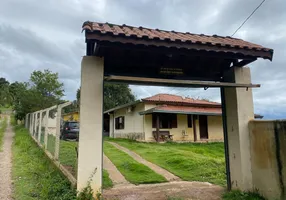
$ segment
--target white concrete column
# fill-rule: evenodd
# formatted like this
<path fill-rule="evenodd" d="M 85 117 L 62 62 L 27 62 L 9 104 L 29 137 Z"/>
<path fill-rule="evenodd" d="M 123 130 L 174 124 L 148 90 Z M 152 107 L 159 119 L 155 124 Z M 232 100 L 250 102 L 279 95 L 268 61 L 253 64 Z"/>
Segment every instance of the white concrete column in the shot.
<path fill-rule="evenodd" d="M 103 83 L 104 63 L 103 58 L 96 57 L 92 56 L 86 56 L 82 58 L 81 69 L 81 89 L 80 112 L 80 121 L 79 148 L 78 167 L 77 190 L 80 191 L 87 186 L 87 185 L 90 180 L 90 185 L 94 192 L 94 196 L 97 192 L 101 192 L 102 182 L 102 146 L 103 124 Z"/>
<path fill-rule="evenodd" d="M 49 115 L 49 111 L 51 110 L 47 109 L 46 111 L 45 120 L 45 126 L 44 141 L 44 146 L 47 151 L 48 139 L 48 127 Z"/>
<path fill-rule="evenodd" d="M 59 105 L 57 108 L 57 112 L 56 127 L 56 131 L 55 146 L 55 151 L 54 156 L 55 160 L 58 160 L 59 156 L 60 140 L 60 133 L 61 117 L 61 113 L 62 107 Z"/>
<path fill-rule="evenodd" d="M 253 185 L 252 182 L 252 170 L 251 163 L 250 144 L 249 131 L 248 124 L 250 120 L 254 119 L 253 97 L 251 88 L 225 88 L 225 102 L 226 114 L 227 128 L 229 147 L 230 176 L 231 180 L 231 189 L 252 190 Z M 250 69 L 247 67 L 240 68 L 236 67 L 237 68 L 231 68 L 229 72 L 225 75 L 224 80 L 229 82 L 242 83 L 251 83 L 251 78 Z"/>
<path fill-rule="evenodd" d="M 37 121 L 38 115 L 37 117 L 38 113 L 39 112 L 35 112 L 34 117 L 34 122 L 33 135 L 34 139 L 36 134 L 37 128 L 36 130 L 37 125 Z"/>
<path fill-rule="evenodd" d="M 43 110 L 39 111 L 39 121 L 38 134 L 38 138 L 37 139 L 40 144 L 42 143 L 40 143 L 41 137 L 41 131 L 42 119 L 42 115 L 43 111 L 41 111 Z"/>
<path fill-rule="evenodd" d="M 55 148 L 55 152 L 54 157 L 57 161 L 59 157 L 60 143 L 60 137 L 61 121 L 62 117 L 61 116 L 62 108 L 66 107 L 67 106 L 72 104 L 72 102 L 68 102 L 58 105 L 57 110 L 56 132 Z"/>
<path fill-rule="evenodd" d="M 30 123 L 29 130 L 30 134 L 32 134 L 32 130 L 33 120 L 33 113 L 30 113 Z"/>

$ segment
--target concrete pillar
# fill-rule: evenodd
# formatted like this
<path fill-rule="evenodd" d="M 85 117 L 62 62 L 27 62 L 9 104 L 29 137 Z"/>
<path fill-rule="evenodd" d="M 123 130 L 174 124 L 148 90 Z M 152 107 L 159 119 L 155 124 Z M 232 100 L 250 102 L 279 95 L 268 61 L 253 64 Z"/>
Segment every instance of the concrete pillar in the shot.
<path fill-rule="evenodd" d="M 43 110 L 39 111 L 39 121 L 38 134 L 38 138 L 37 139 L 39 143 L 41 139 L 41 133 L 42 119 L 42 115 L 43 111 L 41 111 Z"/>
<path fill-rule="evenodd" d="M 37 124 L 38 112 L 35 112 L 34 117 L 34 121 L 33 134 L 34 139 L 36 134 L 37 131 L 36 126 L 37 128 Z"/>
<path fill-rule="evenodd" d="M 55 146 L 55 152 L 54 156 L 55 160 L 58 160 L 59 156 L 60 140 L 60 133 L 61 117 L 61 113 L 62 107 L 59 105 L 57 108 L 57 112 L 56 127 L 56 131 Z"/>
<path fill-rule="evenodd" d="M 72 104 L 72 102 L 68 102 L 58 105 L 57 110 L 56 132 L 55 148 L 55 152 L 54 157 L 57 161 L 59 157 L 60 143 L 60 137 L 61 123 L 62 115 L 61 117 L 62 108 L 66 107 L 67 106 Z"/>
<path fill-rule="evenodd" d="M 30 113 L 30 122 L 29 131 L 31 135 L 32 133 L 33 119 L 33 113 Z"/>
<path fill-rule="evenodd" d="M 46 111 L 45 120 L 45 125 L 44 140 L 44 146 L 47 151 L 48 139 L 48 127 L 49 115 L 49 111 L 51 110 L 47 109 Z"/>
<path fill-rule="evenodd" d="M 252 190 L 253 185 L 252 182 L 252 172 L 251 163 L 250 146 L 250 142 L 248 124 L 250 120 L 254 119 L 254 114 L 253 101 L 252 90 L 249 88 L 224 88 L 224 92 L 225 102 L 227 129 L 229 148 L 230 177 L 231 185 L 231 189 Z M 247 67 L 240 68 L 236 67 L 231 69 L 224 75 L 224 81 L 230 82 L 241 83 L 251 83 L 250 69 Z"/>
<path fill-rule="evenodd" d="M 92 56 L 86 56 L 82 58 L 81 69 L 81 90 L 80 113 L 80 124 L 79 145 L 78 167 L 77 190 L 80 191 L 87 186 L 88 182 L 96 195 L 97 192 L 101 192 L 102 182 L 102 146 L 103 124 L 103 83 L 104 63 L 103 58 L 96 57 Z"/>

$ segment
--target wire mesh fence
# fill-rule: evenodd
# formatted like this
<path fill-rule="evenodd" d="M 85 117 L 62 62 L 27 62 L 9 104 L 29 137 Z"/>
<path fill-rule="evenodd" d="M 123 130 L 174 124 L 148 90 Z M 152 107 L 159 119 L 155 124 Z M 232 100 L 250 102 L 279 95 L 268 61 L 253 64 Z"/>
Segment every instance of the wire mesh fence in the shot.
<path fill-rule="evenodd" d="M 51 159 L 57 163 L 71 176 L 73 180 L 76 180 L 77 174 L 77 155 L 79 130 L 78 113 L 73 111 L 74 105 L 70 102 L 62 104 L 28 114 L 26 117 L 26 121 L 25 125 L 29 130 L 31 135 L 38 144 L 39 146 L 43 148 L 46 153 Z M 77 117 L 73 117 L 74 113 L 77 113 Z"/>

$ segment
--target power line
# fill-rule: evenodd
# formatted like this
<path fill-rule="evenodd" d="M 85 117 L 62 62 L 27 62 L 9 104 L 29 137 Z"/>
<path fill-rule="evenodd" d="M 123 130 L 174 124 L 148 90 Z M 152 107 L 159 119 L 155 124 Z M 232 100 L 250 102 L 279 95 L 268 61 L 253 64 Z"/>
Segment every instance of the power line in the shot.
<path fill-rule="evenodd" d="M 261 7 L 260 6 L 267 0 L 263 0 L 253 11 L 245 20 L 236 30 L 231 36 L 231 37 L 235 35 L 237 32 L 248 20 L 256 11 L 257 10 Z"/>

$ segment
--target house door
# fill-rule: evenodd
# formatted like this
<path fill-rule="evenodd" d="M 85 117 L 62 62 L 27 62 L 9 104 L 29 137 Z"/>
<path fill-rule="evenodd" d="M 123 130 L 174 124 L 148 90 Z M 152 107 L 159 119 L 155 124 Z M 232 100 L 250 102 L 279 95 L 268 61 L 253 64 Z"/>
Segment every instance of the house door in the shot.
<path fill-rule="evenodd" d="M 199 115 L 199 121 L 200 135 L 200 139 L 208 139 L 208 129 L 207 116 L 205 116 L 201 115 L 200 117 Z"/>

